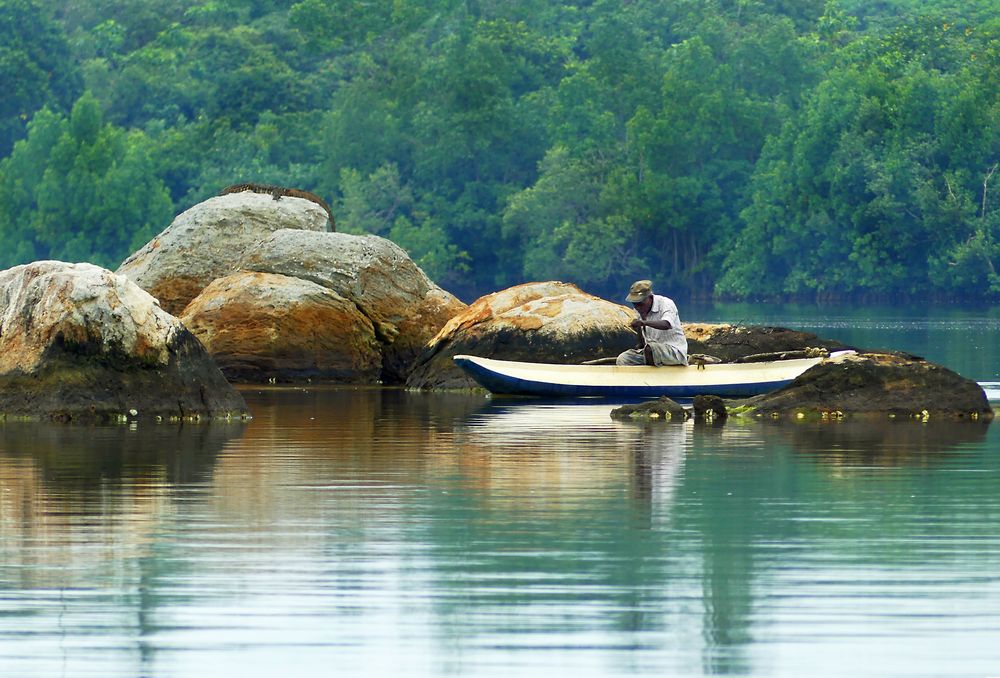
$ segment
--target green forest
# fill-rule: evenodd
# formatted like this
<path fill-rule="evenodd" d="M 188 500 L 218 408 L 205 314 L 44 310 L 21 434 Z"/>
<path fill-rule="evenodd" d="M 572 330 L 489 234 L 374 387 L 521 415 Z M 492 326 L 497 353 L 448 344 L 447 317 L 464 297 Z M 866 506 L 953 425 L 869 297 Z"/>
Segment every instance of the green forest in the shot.
<path fill-rule="evenodd" d="M 314 192 L 332 205 L 339 232 L 380 234 L 404 247 L 432 279 L 465 300 L 524 281 L 559 279 L 617 300 L 633 279 L 648 277 L 674 298 L 837 300 L 893 299 L 984 302 L 1000 300 L 1000 4 L 989 0 L 303 0 L 0 0 L 0 269 L 38 259 L 89 261 L 112 269 L 189 207 L 238 182 L 277 184 Z"/>

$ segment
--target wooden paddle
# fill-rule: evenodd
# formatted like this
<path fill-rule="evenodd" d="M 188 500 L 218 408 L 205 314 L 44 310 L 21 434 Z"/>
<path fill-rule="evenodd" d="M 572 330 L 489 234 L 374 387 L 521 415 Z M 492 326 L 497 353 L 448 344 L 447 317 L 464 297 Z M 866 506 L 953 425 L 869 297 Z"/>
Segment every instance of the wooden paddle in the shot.
<path fill-rule="evenodd" d="M 597 359 L 584 361 L 580 364 L 587 365 L 612 365 L 616 363 L 617 357 L 603 357 Z"/>

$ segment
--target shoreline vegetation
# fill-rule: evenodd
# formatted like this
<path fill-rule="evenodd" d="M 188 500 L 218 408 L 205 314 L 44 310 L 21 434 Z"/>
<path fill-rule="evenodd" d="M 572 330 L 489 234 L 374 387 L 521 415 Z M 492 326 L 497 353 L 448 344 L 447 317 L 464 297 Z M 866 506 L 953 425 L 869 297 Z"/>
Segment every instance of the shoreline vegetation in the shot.
<path fill-rule="evenodd" d="M 836 301 L 915 300 L 985 304 L 1000 298 L 1000 10 L 994 2 L 939 0 L 660 3 L 414 0 L 361 3 L 312 0 L 112 1 L 0 0 L 0 78 L 9 84 L 0 108 L 0 269 L 39 260 L 88 261 L 112 270 L 181 213 L 233 184 L 281 185 L 307 191 L 329 205 L 340 233 L 380 235 L 401 246 L 438 285 L 466 301 L 531 280 L 563 280 L 611 300 L 635 278 L 652 278 L 675 299 Z"/>

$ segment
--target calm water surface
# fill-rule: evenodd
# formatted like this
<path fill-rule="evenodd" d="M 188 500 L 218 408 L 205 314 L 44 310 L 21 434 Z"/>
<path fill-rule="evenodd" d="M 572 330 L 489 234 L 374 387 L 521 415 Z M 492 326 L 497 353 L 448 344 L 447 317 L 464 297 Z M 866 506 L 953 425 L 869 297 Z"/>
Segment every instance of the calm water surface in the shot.
<path fill-rule="evenodd" d="M 759 676 L 1000 676 L 1000 427 L 976 424 L 773 424 L 729 422 L 722 426 L 614 423 L 607 402 L 502 401 L 471 396 L 412 394 L 397 389 L 245 389 L 255 419 L 247 424 L 84 428 L 0 423 L 0 676 L 295 676 L 362 675 L 425 676 L 617 676 L 733 674 Z M 997 318 L 967 312 L 855 315 L 790 308 L 770 308 L 747 322 L 771 321 L 854 342 L 915 351 L 984 383 L 1000 382 Z M 709 307 L 698 320 L 735 310 Z"/>

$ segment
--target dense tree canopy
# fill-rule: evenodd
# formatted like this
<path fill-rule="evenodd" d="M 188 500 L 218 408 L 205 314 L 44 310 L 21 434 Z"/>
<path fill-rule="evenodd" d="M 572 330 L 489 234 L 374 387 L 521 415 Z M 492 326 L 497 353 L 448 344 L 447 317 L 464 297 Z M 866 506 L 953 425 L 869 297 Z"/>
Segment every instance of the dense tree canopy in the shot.
<path fill-rule="evenodd" d="M 78 63 L 73 60 L 66 36 L 60 25 L 32 0 L 0 0 L 0 81 L 3 85 L 3 92 L 0 98 L 0 157 L 9 153 L 15 140 L 24 135 L 27 122 L 38 110 L 48 105 L 65 111 L 80 92 L 81 86 Z"/>
<path fill-rule="evenodd" d="M 787 122 L 780 133 L 769 139 L 750 186 L 751 203 L 743 213 L 745 227 L 725 266 L 719 289 L 734 295 L 826 294 L 919 295 L 1000 292 L 998 235 L 1000 212 L 989 194 L 1000 157 L 1000 107 L 998 33 L 986 26 L 977 29 L 919 20 L 902 24 L 884 35 L 871 36 L 852 45 L 853 57 L 833 67 L 811 94 L 801 114 Z"/>
<path fill-rule="evenodd" d="M 788 297 L 901 295 L 989 300 L 1000 294 L 1000 8 L 986 0 L 789 1 L 785 0 L 374 0 L 364 3 L 330 0 L 0 0 L 0 77 L 7 87 L 0 108 L 0 267 L 44 257 L 87 260 L 112 267 L 181 211 L 232 183 L 254 181 L 303 188 L 328 198 L 341 230 L 382 234 L 406 248 L 437 282 L 466 298 L 530 279 L 563 279 L 616 299 L 633 278 L 650 277 L 677 296 Z"/>
<path fill-rule="evenodd" d="M 103 122 L 99 102 L 87 93 L 76 102 L 68 119 L 43 108 L 29 124 L 28 138 L 16 144 L 12 155 L 0 162 L 0 237 L 15 249 L 0 256 L 16 263 L 40 259 L 87 261 L 114 268 L 122 259 L 158 232 L 172 217 L 172 204 L 164 183 L 158 178 L 150 158 L 148 138 L 140 131 L 127 131 Z"/>

